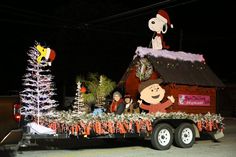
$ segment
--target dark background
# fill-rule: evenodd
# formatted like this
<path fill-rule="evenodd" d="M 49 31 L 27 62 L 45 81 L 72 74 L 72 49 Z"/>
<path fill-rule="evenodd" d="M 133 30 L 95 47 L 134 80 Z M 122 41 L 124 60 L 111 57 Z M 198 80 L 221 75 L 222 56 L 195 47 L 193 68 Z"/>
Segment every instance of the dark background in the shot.
<path fill-rule="evenodd" d="M 235 15 L 236 5 L 233 5 L 233 1 L 221 0 L 214 1 L 210 0 L 69 0 L 52 0 L 30 1 L 9 0 L 0 2 L 0 39 L 1 47 L 0 52 L 1 56 L 0 67 L 0 92 L 5 93 L 9 91 L 21 91 L 22 77 L 26 70 L 27 51 L 37 41 L 54 49 L 57 55 L 55 60 L 52 64 L 52 73 L 55 77 L 56 84 L 59 95 L 63 93 L 70 96 L 74 95 L 76 86 L 75 79 L 77 75 L 85 75 L 90 72 L 97 72 L 105 75 L 117 82 L 119 81 L 131 61 L 138 46 L 148 47 L 150 41 L 153 34 L 148 27 L 148 20 L 156 15 L 159 9 L 164 9 L 169 13 L 170 19 L 174 26 L 174 29 L 169 29 L 164 38 L 173 51 L 183 51 L 193 53 L 203 54 L 206 62 L 225 84 L 231 84 L 236 82 L 235 58 L 234 60 L 236 35 L 235 26 Z"/>

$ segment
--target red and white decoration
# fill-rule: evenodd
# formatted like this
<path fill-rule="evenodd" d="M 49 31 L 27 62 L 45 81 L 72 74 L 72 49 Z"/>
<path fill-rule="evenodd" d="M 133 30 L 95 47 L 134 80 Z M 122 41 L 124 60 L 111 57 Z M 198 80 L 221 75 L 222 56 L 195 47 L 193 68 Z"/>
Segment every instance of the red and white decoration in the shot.
<path fill-rule="evenodd" d="M 49 68 L 45 60 L 42 60 L 38 65 L 37 59 L 40 53 L 35 47 L 31 47 L 27 54 L 28 54 L 29 58 L 28 61 L 28 65 L 26 69 L 26 73 L 23 77 L 23 85 L 24 89 L 20 92 L 20 96 L 23 107 L 21 109 L 21 114 L 26 116 L 29 115 L 34 116 L 37 120 L 38 125 L 40 117 L 53 115 L 53 113 L 52 112 L 57 105 L 57 101 L 53 99 L 56 94 L 55 91 L 55 86 L 53 82 L 53 77 Z"/>
<path fill-rule="evenodd" d="M 46 60 L 48 65 L 51 66 L 51 65 L 54 60 L 56 56 L 56 54 L 54 50 L 50 48 L 46 48 L 42 46 L 38 43 L 37 43 L 35 47 L 39 53 L 38 58 L 37 56 L 37 61 L 39 65 L 41 63 L 43 58 Z"/>
<path fill-rule="evenodd" d="M 117 134 L 122 134 L 124 135 L 130 133 L 134 133 L 141 134 L 139 133 L 150 134 L 153 130 L 152 126 L 152 122 L 156 119 L 188 119 L 193 121 L 197 126 L 199 131 L 215 131 L 219 130 L 219 131 L 224 129 L 223 119 L 220 115 L 208 113 L 204 115 L 200 114 L 189 114 L 182 112 L 174 112 L 168 113 L 158 112 L 154 114 L 147 114 L 143 113 L 139 114 L 124 114 L 120 115 L 110 114 L 103 114 L 96 116 L 92 114 L 85 114 L 79 115 L 75 117 L 63 111 L 64 112 L 57 113 L 57 117 L 50 116 L 40 120 L 40 125 L 50 128 L 58 134 L 65 134 L 77 136 L 86 136 L 84 137 L 100 135 Z"/>
<path fill-rule="evenodd" d="M 159 10 L 158 13 L 155 18 L 151 18 L 148 23 L 149 29 L 155 32 L 156 33 L 155 35 L 152 39 L 152 48 L 155 49 L 159 50 L 163 49 L 167 49 L 170 47 L 168 46 L 167 46 L 163 40 L 163 35 L 161 34 L 165 34 L 167 32 L 168 28 L 168 26 L 172 28 L 173 28 L 173 24 L 171 24 L 170 19 L 168 13 L 164 10 Z"/>

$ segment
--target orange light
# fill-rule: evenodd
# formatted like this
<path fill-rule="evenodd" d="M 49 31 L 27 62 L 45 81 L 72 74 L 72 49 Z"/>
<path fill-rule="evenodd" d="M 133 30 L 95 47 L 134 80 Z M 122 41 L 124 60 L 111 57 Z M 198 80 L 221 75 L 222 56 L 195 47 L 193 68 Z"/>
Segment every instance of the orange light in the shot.
<path fill-rule="evenodd" d="M 86 93 L 87 90 L 86 89 L 83 85 L 80 90 L 81 93 Z"/>
<path fill-rule="evenodd" d="M 20 122 L 21 118 L 21 116 L 18 112 L 16 115 L 15 113 L 15 118 L 16 122 Z"/>

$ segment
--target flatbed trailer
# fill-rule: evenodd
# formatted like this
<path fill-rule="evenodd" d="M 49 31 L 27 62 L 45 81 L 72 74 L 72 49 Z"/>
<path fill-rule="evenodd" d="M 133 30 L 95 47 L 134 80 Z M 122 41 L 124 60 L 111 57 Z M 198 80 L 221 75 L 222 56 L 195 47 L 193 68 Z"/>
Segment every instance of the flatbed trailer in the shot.
<path fill-rule="evenodd" d="M 89 139 L 114 138 L 112 139 L 121 138 L 141 138 L 145 139 L 150 140 L 152 145 L 154 149 L 161 150 L 166 150 L 170 148 L 173 143 L 177 146 L 183 148 L 189 148 L 193 146 L 196 138 L 200 138 L 202 133 L 207 133 L 211 136 L 213 140 L 218 140 L 224 136 L 223 132 L 224 126 L 222 120 L 224 119 L 219 115 L 209 113 L 205 115 L 198 114 L 174 113 L 162 113 L 161 117 L 156 117 L 152 115 L 146 114 L 140 114 L 139 118 L 135 120 L 130 121 L 129 126 L 124 123 L 128 123 L 122 115 L 115 115 L 115 120 L 113 122 L 114 130 L 112 131 L 108 126 L 109 121 L 104 121 L 104 116 L 96 116 L 91 119 L 87 119 L 87 121 L 85 124 L 82 120 L 78 120 L 77 123 L 65 124 L 55 120 L 50 119 L 50 123 L 44 121 L 44 125 L 42 122 L 41 124 L 55 130 L 55 134 L 32 134 L 29 126 L 25 126 L 25 132 L 23 138 L 22 145 L 29 146 L 36 141 L 45 139 L 46 140 L 78 138 L 78 139 Z M 150 116 L 153 118 L 148 119 L 146 118 Z M 104 115 L 109 117 L 114 115 Z M 119 118 L 123 117 L 123 121 Z M 132 116 L 139 116 L 138 114 Z M 103 118 L 103 122 L 99 124 L 102 120 Z M 179 115 L 182 118 L 178 118 Z M 199 119 L 195 119 L 197 116 Z"/>

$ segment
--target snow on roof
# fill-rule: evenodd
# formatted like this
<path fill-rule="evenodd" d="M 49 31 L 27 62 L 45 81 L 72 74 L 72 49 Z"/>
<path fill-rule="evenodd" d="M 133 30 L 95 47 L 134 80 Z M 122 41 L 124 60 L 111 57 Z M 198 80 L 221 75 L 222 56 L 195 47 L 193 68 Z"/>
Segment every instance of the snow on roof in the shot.
<path fill-rule="evenodd" d="M 161 57 L 167 58 L 175 60 L 179 60 L 195 62 L 196 61 L 201 62 L 205 62 L 205 60 L 202 54 L 196 54 L 188 53 L 181 51 L 176 51 L 162 50 L 156 50 L 151 48 L 147 48 L 139 46 L 139 48 L 138 46 L 135 53 L 137 54 L 133 57 L 136 58 L 137 56 L 144 57 L 146 55 L 150 55 L 156 57 L 156 58 Z"/>

